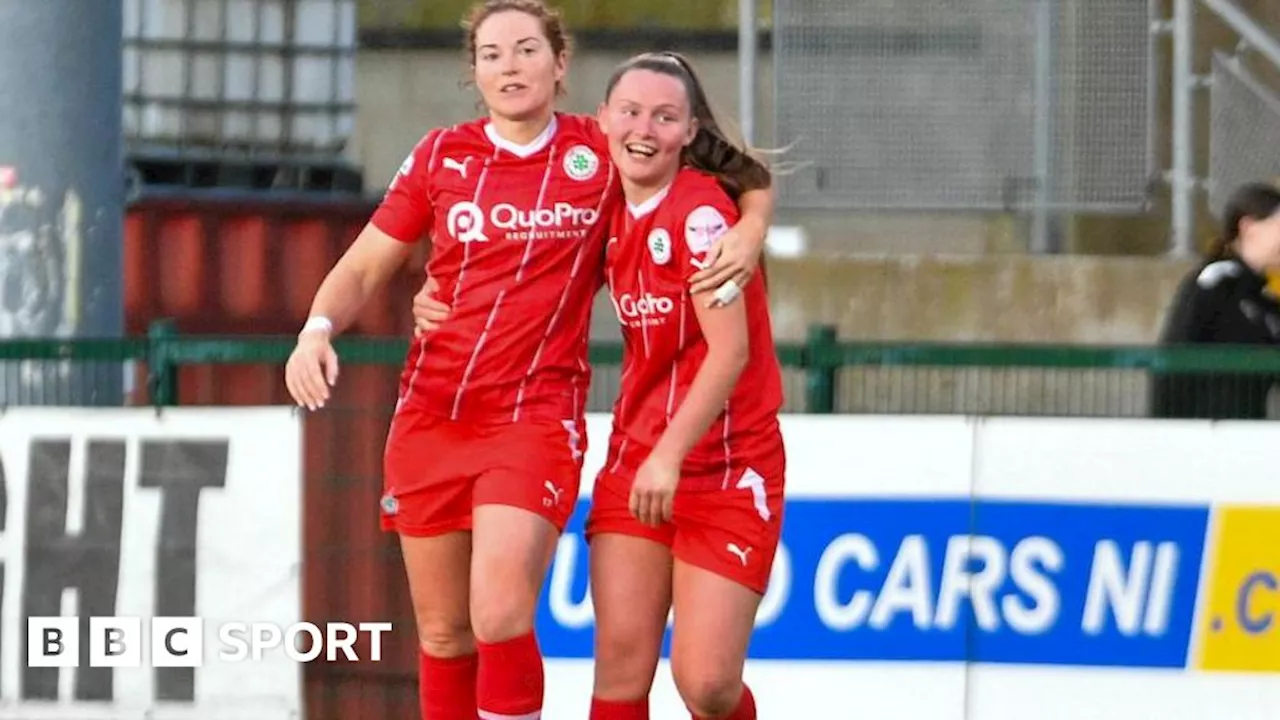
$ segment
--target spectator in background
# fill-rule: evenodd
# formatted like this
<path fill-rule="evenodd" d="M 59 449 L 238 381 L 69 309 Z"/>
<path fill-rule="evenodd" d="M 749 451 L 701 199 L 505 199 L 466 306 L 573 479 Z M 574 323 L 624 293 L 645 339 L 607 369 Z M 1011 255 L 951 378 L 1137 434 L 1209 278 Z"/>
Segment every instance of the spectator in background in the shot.
<path fill-rule="evenodd" d="M 1230 197 L 1224 213 L 1223 232 L 1208 260 L 1189 274 L 1178 290 L 1159 340 L 1165 346 L 1195 344 L 1268 345 L 1280 348 L 1280 300 L 1268 283 L 1268 274 L 1280 270 L 1280 189 L 1258 183 L 1242 186 Z M 1277 377 L 1263 373 L 1179 373 L 1158 375 L 1153 390 L 1153 415 L 1171 418 L 1266 419 L 1268 394 Z"/>

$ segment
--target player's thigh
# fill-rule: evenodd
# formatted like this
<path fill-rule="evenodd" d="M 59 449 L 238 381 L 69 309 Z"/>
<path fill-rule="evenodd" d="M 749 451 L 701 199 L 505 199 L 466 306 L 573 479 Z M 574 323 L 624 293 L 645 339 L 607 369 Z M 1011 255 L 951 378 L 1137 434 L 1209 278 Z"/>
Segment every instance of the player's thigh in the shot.
<path fill-rule="evenodd" d="M 590 557 L 590 588 L 595 617 L 595 659 L 594 696 L 602 699 L 620 701 L 647 697 L 655 676 L 671 601 L 672 558 L 668 548 L 649 539 L 603 532 L 592 539 Z"/>
<path fill-rule="evenodd" d="M 759 470 L 742 468 L 733 472 L 725 490 L 687 493 L 677 497 L 673 522 L 677 529 L 672 551 L 675 557 L 673 595 L 676 623 L 673 631 L 672 670 L 685 703 L 705 714 L 731 710 L 741 691 L 741 675 L 759 603 L 766 592 L 781 533 L 783 509 L 783 461 L 772 463 L 758 463 Z"/>
<path fill-rule="evenodd" d="M 714 714 L 731 711 L 740 697 L 743 671 L 761 595 L 738 582 L 706 569 L 676 559 L 673 573 L 673 600 L 675 621 L 672 638 L 671 660 L 673 677 L 683 700 L 692 709 L 702 714 Z"/>
<path fill-rule="evenodd" d="M 470 533 L 473 475 L 468 465 L 469 452 L 476 449 L 475 434 L 469 428 L 409 407 L 401 407 L 393 419 L 383 453 L 384 491 L 380 503 L 381 524 L 384 531 L 398 533 L 420 642 L 426 654 L 438 657 L 454 657 L 475 651 L 469 612 L 471 540 Z"/>
<path fill-rule="evenodd" d="M 531 631 L 537 600 L 560 535 L 576 505 L 580 486 L 581 457 L 576 429 L 567 424 L 532 421 L 486 429 L 480 457 L 481 463 L 473 490 L 472 628 L 480 640 L 490 642 L 502 641 Z"/>
<path fill-rule="evenodd" d="M 491 643 L 518 637 L 532 631 L 534 615 L 543 580 L 553 558 L 560 532 L 542 515 L 511 505 L 487 504 L 473 509 L 473 545 L 471 561 L 471 627 L 479 641 Z"/>
<path fill-rule="evenodd" d="M 672 557 L 670 548 L 675 528 L 669 524 L 656 528 L 642 524 L 629 512 L 630 477 L 619 477 L 606 471 L 601 473 L 594 486 L 591 508 L 586 523 L 586 533 L 590 547 L 589 583 L 596 624 L 595 698 L 619 701 L 636 699 L 647 696 L 655 675 L 671 602 Z"/>
<path fill-rule="evenodd" d="M 446 658 L 470 654 L 474 649 L 469 610 L 471 551 L 471 535 L 466 532 L 450 532 L 443 534 L 423 537 L 400 534 L 400 543 L 421 647 L 429 656 Z"/>

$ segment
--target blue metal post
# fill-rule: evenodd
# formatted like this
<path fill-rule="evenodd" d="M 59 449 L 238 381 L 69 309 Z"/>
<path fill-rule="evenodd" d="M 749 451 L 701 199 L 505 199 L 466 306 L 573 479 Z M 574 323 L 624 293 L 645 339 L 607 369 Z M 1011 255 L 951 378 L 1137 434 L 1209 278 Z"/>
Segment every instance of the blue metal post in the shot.
<path fill-rule="evenodd" d="M 0 4 L 0 174 L 0 337 L 119 337 L 123 331 L 122 252 L 123 216 L 122 81 L 123 0 L 41 0 Z M 119 404 L 124 373 L 118 364 L 91 368 L 48 363 L 22 367 L 6 366 L 0 401 L 9 404 Z"/>

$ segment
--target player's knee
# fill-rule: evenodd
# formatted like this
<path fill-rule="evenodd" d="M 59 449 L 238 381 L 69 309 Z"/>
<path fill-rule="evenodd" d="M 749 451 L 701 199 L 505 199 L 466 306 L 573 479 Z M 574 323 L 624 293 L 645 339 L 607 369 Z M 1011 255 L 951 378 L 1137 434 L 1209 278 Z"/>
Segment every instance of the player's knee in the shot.
<path fill-rule="evenodd" d="M 595 682 L 595 693 L 597 697 L 616 698 L 633 698 L 647 696 L 655 675 L 660 653 L 660 644 L 649 637 L 634 633 L 607 631 L 603 628 L 598 628 L 596 647 Z"/>
<path fill-rule="evenodd" d="M 473 597 L 471 611 L 471 628 L 476 640 L 486 643 L 495 643 L 522 636 L 532 631 L 535 609 L 530 603 L 523 601 L 518 594 L 499 594 Z"/>
<path fill-rule="evenodd" d="M 615 665 L 628 664 L 635 664 L 642 667 L 657 661 L 658 643 L 646 634 L 629 629 L 609 629 L 597 627 L 597 656 Z"/>
<path fill-rule="evenodd" d="M 726 715 L 735 710 L 741 698 L 742 688 L 741 677 L 737 674 L 717 671 L 714 667 L 688 667 L 675 670 L 675 683 L 682 699 L 690 711 L 701 717 L 718 717 Z"/>
<path fill-rule="evenodd" d="M 418 619 L 418 630 L 420 645 L 426 655 L 437 658 L 450 658 L 464 656 L 475 652 L 475 641 L 469 622 L 465 618 L 456 620 L 428 619 Z"/>

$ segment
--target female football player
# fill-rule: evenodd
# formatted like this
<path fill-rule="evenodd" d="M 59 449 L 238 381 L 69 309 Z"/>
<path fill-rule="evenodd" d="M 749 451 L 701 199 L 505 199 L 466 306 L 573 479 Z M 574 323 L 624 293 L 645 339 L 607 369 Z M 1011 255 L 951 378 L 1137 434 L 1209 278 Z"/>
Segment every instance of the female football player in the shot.
<path fill-rule="evenodd" d="M 489 114 L 480 120 L 428 132 L 408 156 L 371 220 L 322 283 L 286 369 L 286 383 L 297 404 L 313 409 L 322 408 L 338 378 L 338 361 L 330 340 L 351 324 L 365 303 L 407 259 L 414 244 L 427 234 L 433 247 L 427 270 L 451 311 L 437 329 L 419 334 L 408 354 L 384 454 L 383 528 L 399 535 L 420 642 L 421 713 L 426 720 L 538 718 L 543 698 L 543 664 L 533 629 L 536 601 L 558 537 L 576 502 L 585 441 L 583 418 L 589 375 L 586 352 L 591 299 L 600 286 L 608 218 L 621 200 L 616 170 L 595 119 L 556 112 L 567 68 L 569 41 L 559 17 L 539 0 L 491 0 L 475 5 L 465 24 L 474 79 Z M 773 205 L 769 189 L 755 187 L 741 197 L 743 219 L 734 242 L 724 242 L 726 261 L 703 278 L 704 283 L 749 269 L 759 255 Z"/>
<path fill-rule="evenodd" d="M 671 660 L 676 687 L 694 718 L 755 719 L 754 697 L 741 679 L 757 608 L 767 586 L 782 524 L 785 456 L 778 418 L 783 397 L 763 275 L 756 275 L 743 290 L 742 301 L 717 306 L 687 287 L 689 277 L 706 263 L 711 246 L 738 217 L 733 197 L 745 188 L 769 185 L 769 172 L 763 165 L 725 139 L 690 63 L 676 54 L 639 55 L 621 66 L 611 79 L 599 115 L 627 202 L 613 214 L 605 264 L 609 292 L 624 331 L 624 366 L 606 464 L 596 481 L 586 530 L 590 546 L 590 584 L 596 616 L 596 674 L 591 716 L 592 720 L 639 720 L 648 718 L 648 695 L 658 661 L 669 609 L 675 608 Z"/>

